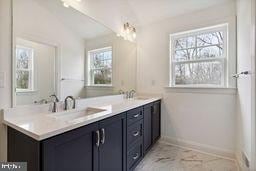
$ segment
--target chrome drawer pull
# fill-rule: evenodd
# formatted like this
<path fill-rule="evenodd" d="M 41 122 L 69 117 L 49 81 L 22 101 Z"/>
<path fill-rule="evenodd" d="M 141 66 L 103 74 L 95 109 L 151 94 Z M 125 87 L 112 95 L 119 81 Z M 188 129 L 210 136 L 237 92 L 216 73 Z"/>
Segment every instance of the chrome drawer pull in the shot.
<path fill-rule="evenodd" d="M 134 132 L 133 135 L 134 137 L 138 136 L 140 132 L 138 131 L 136 132 Z"/>
<path fill-rule="evenodd" d="M 96 137 L 97 135 L 96 139 L 97 138 L 96 142 L 96 146 L 99 147 L 100 143 L 100 133 L 98 129 L 96 132 Z"/>
<path fill-rule="evenodd" d="M 102 135 L 101 141 L 100 139 L 101 144 L 104 144 L 105 142 L 105 129 L 103 128 L 101 129 Z"/>
<path fill-rule="evenodd" d="M 137 154 L 133 157 L 134 160 L 138 159 L 139 155 L 139 153 L 135 153 Z"/>
<path fill-rule="evenodd" d="M 133 116 L 135 117 L 133 118 L 138 118 L 139 116 L 139 114 L 137 114 Z"/>

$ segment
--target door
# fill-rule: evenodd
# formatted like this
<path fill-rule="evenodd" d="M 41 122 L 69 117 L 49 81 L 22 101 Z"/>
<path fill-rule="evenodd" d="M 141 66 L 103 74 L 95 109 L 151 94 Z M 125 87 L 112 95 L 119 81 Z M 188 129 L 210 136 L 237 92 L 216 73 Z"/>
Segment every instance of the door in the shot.
<path fill-rule="evenodd" d="M 98 171 L 98 149 L 96 145 L 96 132 L 98 127 L 98 123 L 96 123 L 62 134 L 57 136 L 46 140 L 42 142 L 42 163 L 43 171 L 72 171 L 70 170 L 79 171 Z"/>
<path fill-rule="evenodd" d="M 101 121 L 99 124 L 101 139 L 100 137 L 99 156 L 99 170 L 102 171 L 125 171 L 126 165 L 125 166 L 126 160 L 126 115 L 127 114 L 123 113 L 105 120 Z"/>
<path fill-rule="evenodd" d="M 161 104 L 160 101 L 156 102 L 155 102 L 153 106 L 152 117 L 152 140 L 154 144 L 160 137 L 161 129 L 160 127 L 161 123 L 160 125 L 161 119 L 161 114 L 160 116 L 161 110 L 160 112 L 161 108 Z"/>
<path fill-rule="evenodd" d="M 144 154 L 149 150 L 152 144 L 152 110 L 153 104 L 148 104 L 150 105 L 145 105 L 144 108 L 144 135 L 143 133 L 144 137 Z"/>

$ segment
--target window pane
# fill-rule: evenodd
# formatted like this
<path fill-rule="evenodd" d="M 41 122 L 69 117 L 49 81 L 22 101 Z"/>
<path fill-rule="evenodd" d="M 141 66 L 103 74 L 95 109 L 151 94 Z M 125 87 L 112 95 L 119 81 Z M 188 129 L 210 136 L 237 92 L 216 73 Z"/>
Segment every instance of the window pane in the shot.
<path fill-rule="evenodd" d="M 17 68 L 24 69 L 28 69 L 29 65 L 29 51 L 25 49 L 19 48 L 17 48 L 16 53 L 16 62 Z"/>
<path fill-rule="evenodd" d="M 197 37 L 197 46 L 206 46 L 216 44 L 223 44 L 223 32 L 213 32 L 211 33 L 202 34 L 198 36 Z"/>
<path fill-rule="evenodd" d="M 17 69 L 32 69 L 33 61 L 33 49 L 30 48 L 17 46 L 16 49 L 16 65 Z"/>
<path fill-rule="evenodd" d="M 181 49 L 190 48 L 195 47 L 195 37 L 184 37 L 186 38 L 181 38 L 176 40 L 175 43 L 175 48 L 176 50 Z"/>
<path fill-rule="evenodd" d="M 19 89 L 29 89 L 29 78 L 30 76 L 29 71 L 19 71 L 19 69 L 16 73 L 16 77 L 17 87 Z"/>
<path fill-rule="evenodd" d="M 223 54 L 223 47 L 222 45 L 218 46 L 220 45 L 216 46 L 211 46 L 202 48 L 198 48 L 197 54 L 198 58 L 208 58 L 221 57 Z"/>
<path fill-rule="evenodd" d="M 93 63 L 93 68 L 100 68 L 105 64 L 102 63 L 103 61 L 101 57 L 102 56 L 97 54 L 94 56 Z"/>
<path fill-rule="evenodd" d="M 112 84 L 112 49 L 110 48 L 105 48 L 103 49 L 95 50 L 89 54 L 91 61 L 89 70 L 90 74 L 88 78 L 88 80 L 89 84 L 96 85 L 104 85 L 104 84 L 108 85 Z"/>
<path fill-rule="evenodd" d="M 95 53 L 93 57 L 93 67 L 94 69 L 105 68 L 111 68 L 112 66 L 112 52 L 110 51 L 105 51 L 107 52 L 99 53 Z"/>
<path fill-rule="evenodd" d="M 112 58 L 112 51 L 108 51 L 104 53 L 104 59 L 107 60 L 111 60 Z"/>
<path fill-rule="evenodd" d="M 112 70 L 110 69 L 101 69 L 97 70 L 94 70 L 92 74 L 93 74 L 93 83 L 96 84 L 111 84 L 111 82 Z"/>
<path fill-rule="evenodd" d="M 187 49 L 183 50 L 179 50 L 175 51 L 175 61 L 179 61 L 192 60 L 196 58 L 196 49 Z"/>
<path fill-rule="evenodd" d="M 223 68 L 222 62 L 218 61 L 215 61 L 211 62 L 207 62 L 193 63 L 177 64 L 175 67 L 175 84 L 178 85 L 185 85 L 194 84 L 201 85 L 199 84 L 221 85 L 222 80 Z"/>

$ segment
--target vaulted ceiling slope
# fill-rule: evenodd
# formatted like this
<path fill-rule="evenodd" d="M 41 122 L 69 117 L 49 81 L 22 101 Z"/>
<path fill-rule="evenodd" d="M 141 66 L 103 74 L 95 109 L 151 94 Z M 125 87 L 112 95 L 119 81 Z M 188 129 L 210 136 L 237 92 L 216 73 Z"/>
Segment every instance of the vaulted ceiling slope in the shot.
<path fill-rule="evenodd" d="M 56 17 L 66 26 L 79 36 L 85 39 L 89 39 L 105 35 L 112 34 L 113 34 L 113 31 L 89 17 L 78 11 L 72 8 L 67 8 L 63 7 L 61 0 L 32 0 L 35 1 L 39 4 L 47 9 Z"/>
<path fill-rule="evenodd" d="M 137 19 L 137 24 L 142 25 L 143 25 L 160 20 L 181 15 L 206 8 L 213 7 L 217 5 L 234 1 L 235 0 L 127 0 L 127 4 L 128 3 L 130 8 L 133 12 Z"/>

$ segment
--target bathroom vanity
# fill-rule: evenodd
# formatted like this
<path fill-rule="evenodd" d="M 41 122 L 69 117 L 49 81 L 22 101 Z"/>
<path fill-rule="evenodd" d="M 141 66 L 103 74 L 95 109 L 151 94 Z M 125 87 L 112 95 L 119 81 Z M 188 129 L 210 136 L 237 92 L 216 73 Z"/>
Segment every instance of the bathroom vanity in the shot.
<path fill-rule="evenodd" d="M 160 137 L 161 103 L 160 98 L 149 98 L 147 99 L 138 99 L 122 100 L 118 102 L 99 104 L 74 111 L 73 110 L 65 112 L 45 114 L 39 114 L 35 116 L 25 116 L 25 119 L 19 119 L 19 117 L 12 116 L 5 119 L 5 123 L 8 127 L 8 161 L 17 162 L 25 161 L 28 162 L 28 171 L 68 171 L 72 170 L 79 171 L 129 171 L 134 169 L 153 145 Z"/>
<path fill-rule="evenodd" d="M 58 0 L 13 0 L 12 7 L 13 23 L 12 27 L 13 45 L 13 62 L 12 93 L 13 97 L 12 108 L 4 111 L 4 123 L 7 127 L 8 133 L 8 161 L 17 162 L 28 162 L 28 171 L 132 171 L 160 136 L 160 97 L 142 97 L 132 98 L 136 90 L 137 47 L 136 42 L 125 40 L 115 32 L 85 14 L 79 6 L 85 4 L 79 1 L 67 6 L 63 6 L 64 1 Z M 74 102 L 71 111 L 69 105 L 70 99 Z M 129 99 L 124 99 L 125 93 Z M 62 105 L 65 100 L 65 106 Z"/>

